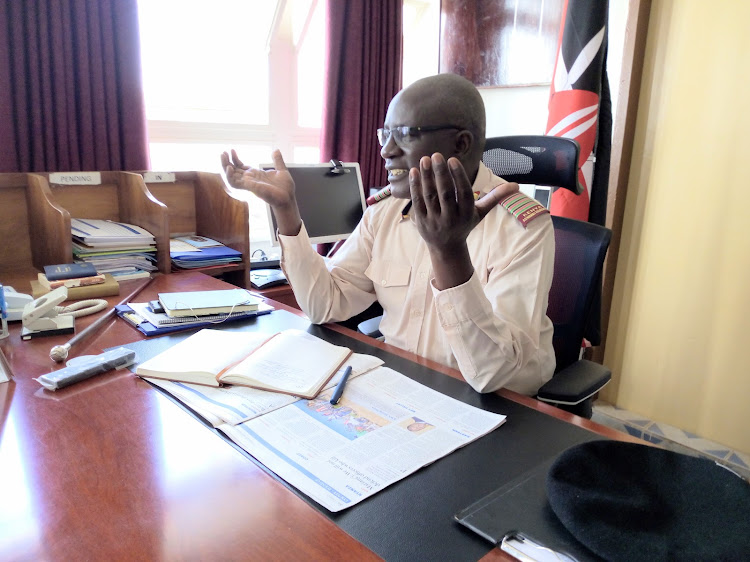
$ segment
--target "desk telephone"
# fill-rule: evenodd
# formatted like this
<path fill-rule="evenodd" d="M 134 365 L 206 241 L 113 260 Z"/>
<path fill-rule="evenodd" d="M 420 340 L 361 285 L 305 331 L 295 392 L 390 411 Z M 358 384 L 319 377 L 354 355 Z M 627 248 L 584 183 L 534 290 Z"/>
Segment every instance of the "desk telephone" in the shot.
<path fill-rule="evenodd" d="M 250 279 L 252 286 L 258 289 L 264 289 L 288 283 L 284 273 L 281 269 L 256 269 L 250 271 Z"/>

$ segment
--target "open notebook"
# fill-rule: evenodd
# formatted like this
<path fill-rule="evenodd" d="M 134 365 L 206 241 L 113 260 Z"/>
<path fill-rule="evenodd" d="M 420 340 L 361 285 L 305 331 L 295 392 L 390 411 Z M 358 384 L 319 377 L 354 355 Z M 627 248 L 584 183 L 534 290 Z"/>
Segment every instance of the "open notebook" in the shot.
<path fill-rule="evenodd" d="M 259 338 L 258 334 L 245 332 L 228 332 L 219 330 L 203 329 L 162 353 L 138 366 L 136 373 L 142 376 L 214 386 L 230 384 L 289 394 L 309 399 L 314 398 L 351 354 L 351 350 L 342 346 L 337 346 L 302 331 L 292 329 Z"/>

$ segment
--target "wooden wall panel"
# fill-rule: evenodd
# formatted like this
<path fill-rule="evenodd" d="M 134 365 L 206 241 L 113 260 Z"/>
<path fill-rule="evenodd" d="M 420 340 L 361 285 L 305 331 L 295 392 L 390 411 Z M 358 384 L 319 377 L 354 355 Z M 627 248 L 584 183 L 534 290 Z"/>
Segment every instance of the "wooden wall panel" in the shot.
<path fill-rule="evenodd" d="M 450 72 L 464 76 L 478 86 L 515 86 L 550 83 L 553 75 L 558 36 L 564 0 L 442 0 L 441 7 L 440 72 Z"/>

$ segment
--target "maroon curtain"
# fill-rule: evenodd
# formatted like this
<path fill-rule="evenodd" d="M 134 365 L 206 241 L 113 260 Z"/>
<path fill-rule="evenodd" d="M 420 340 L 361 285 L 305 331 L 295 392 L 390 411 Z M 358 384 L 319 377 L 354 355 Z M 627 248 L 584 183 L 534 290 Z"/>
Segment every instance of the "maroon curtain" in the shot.
<path fill-rule="evenodd" d="M 386 185 L 387 178 L 379 152 L 380 148 L 376 138 L 376 129 L 382 127 L 389 102 L 401 88 L 402 74 L 402 0 L 328 0 L 326 18 L 328 35 L 326 69 L 325 103 L 321 136 L 321 157 L 323 162 L 333 159 L 360 163 L 364 189 Z"/>
<path fill-rule="evenodd" d="M 137 0 L 14 0 L 0 3 L 0 172 L 10 172 L 148 169 L 148 148 L 140 63 Z"/>

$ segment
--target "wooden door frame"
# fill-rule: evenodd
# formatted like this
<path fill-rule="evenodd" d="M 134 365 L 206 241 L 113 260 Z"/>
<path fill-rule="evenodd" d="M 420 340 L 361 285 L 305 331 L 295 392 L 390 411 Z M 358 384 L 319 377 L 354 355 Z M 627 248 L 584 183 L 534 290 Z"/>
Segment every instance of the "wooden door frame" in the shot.
<path fill-rule="evenodd" d="M 603 362 L 622 232 L 622 226 L 630 172 L 637 115 L 651 4 L 652 0 L 629 0 L 624 39 L 622 68 L 618 89 L 619 93 L 613 126 L 613 131 L 606 215 L 606 225 L 613 233 L 603 272 L 601 319 L 602 332 L 601 345 L 594 348 L 592 358 L 599 363 Z"/>

